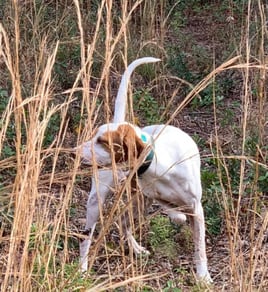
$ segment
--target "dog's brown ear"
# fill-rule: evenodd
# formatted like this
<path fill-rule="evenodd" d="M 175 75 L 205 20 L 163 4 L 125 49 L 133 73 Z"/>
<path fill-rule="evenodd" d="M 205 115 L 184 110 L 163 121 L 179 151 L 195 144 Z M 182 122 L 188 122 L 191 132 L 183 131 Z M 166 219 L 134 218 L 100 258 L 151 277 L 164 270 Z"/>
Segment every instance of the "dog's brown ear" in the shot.
<path fill-rule="evenodd" d="M 132 126 L 125 124 L 127 125 L 121 125 L 119 126 L 117 131 L 119 135 L 123 141 L 123 147 L 126 154 L 125 161 L 129 161 L 130 165 L 133 166 L 135 161 L 136 160 L 137 160 L 146 146 L 142 141 L 140 137 L 138 137 L 135 131 Z"/>
<path fill-rule="evenodd" d="M 120 125 L 116 131 L 108 131 L 98 138 L 98 142 L 102 144 L 111 151 L 112 149 L 115 156 L 115 162 L 124 162 L 129 161 L 130 165 L 133 166 L 135 160 L 139 157 L 143 150 L 144 150 L 145 146 L 141 139 L 137 135 L 134 129 L 130 125 L 124 124 Z"/>

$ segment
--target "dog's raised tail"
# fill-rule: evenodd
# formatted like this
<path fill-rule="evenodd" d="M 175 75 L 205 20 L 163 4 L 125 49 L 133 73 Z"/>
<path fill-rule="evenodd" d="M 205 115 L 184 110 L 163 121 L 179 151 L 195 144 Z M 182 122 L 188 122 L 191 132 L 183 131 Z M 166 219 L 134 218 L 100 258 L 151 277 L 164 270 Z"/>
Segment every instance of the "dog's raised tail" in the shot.
<path fill-rule="evenodd" d="M 114 120 L 112 121 L 115 123 L 120 123 L 125 121 L 125 117 L 127 98 L 128 84 L 132 73 L 135 69 L 137 67 L 142 64 L 148 63 L 152 63 L 160 61 L 160 59 L 152 57 L 143 57 L 145 58 L 140 58 L 132 62 L 127 68 L 122 77 L 118 91 L 115 102 Z"/>

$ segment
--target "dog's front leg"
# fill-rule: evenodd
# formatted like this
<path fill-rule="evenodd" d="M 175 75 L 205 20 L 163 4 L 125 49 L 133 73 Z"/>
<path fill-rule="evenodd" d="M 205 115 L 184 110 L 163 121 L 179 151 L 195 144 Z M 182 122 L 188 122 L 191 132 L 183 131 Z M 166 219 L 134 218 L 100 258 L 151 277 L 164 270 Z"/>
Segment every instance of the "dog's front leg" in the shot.
<path fill-rule="evenodd" d="M 80 248 L 80 259 L 81 271 L 83 272 L 87 271 L 88 267 L 88 254 L 90 246 L 91 246 L 92 238 L 98 218 L 99 218 L 99 203 L 102 205 L 104 200 L 105 200 L 106 195 L 102 193 L 101 195 L 102 197 L 100 201 L 100 203 L 99 201 L 98 194 L 95 187 L 95 184 L 93 183 L 94 179 L 92 179 L 92 188 L 88 198 L 87 204 L 86 223 L 85 229 L 83 233 L 86 237 L 80 242 L 79 250 Z"/>
<path fill-rule="evenodd" d="M 195 249 L 195 253 L 194 258 L 196 266 L 196 270 L 198 279 L 203 280 L 209 283 L 213 282 L 208 271 L 207 262 L 206 250 L 205 237 L 205 225 L 203 209 L 201 202 L 197 202 L 195 207 L 195 211 L 193 215 L 194 216 L 190 216 L 191 225 L 193 230 L 193 237 Z"/>
<path fill-rule="evenodd" d="M 87 229 L 82 233 L 87 236 L 86 238 L 81 241 L 79 246 L 80 254 L 80 260 L 81 272 L 86 272 L 88 268 L 88 259 L 87 259 L 90 246 L 91 246 L 92 238 L 94 230 L 95 230 L 96 222 L 92 224 L 91 223 L 92 227 L 88 229 Z"/>
<path fill-rule="evenodd" d="M 91 191 L 90 191 L 87 203 L 86 223 L 85 230 L 82 234 L 86 236 L 80 243 L 80 263 L 81 271 L 83 272 L 87 271 L 88 267 L 88 254 L 96 224 L 98 220 L 100 212 L 100 208 L 103 204 L 108 194 L 111 193 L 114 186 L 114 179 L 113 174 L 111 170 L 100 170 L 92 179 Z"/>

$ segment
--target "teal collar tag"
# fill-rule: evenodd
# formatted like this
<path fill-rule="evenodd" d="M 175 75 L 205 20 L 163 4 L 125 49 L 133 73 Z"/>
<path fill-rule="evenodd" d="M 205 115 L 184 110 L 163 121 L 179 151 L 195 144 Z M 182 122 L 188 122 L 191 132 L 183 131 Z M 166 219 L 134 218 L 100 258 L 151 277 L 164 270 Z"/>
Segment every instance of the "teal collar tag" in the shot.
<path fill-rule="evenodd" d="M 141 136 L 141 138 L 142 142 L 147 143 L 147 139 L 146 135 L 142 133 Z"/>

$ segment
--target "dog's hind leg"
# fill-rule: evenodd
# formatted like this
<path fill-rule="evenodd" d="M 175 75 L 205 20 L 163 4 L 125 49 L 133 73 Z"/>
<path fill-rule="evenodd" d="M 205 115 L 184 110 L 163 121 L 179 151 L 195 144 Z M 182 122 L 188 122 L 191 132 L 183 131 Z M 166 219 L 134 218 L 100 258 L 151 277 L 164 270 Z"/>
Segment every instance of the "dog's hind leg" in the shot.
<path fill-rule="evenodd" d="M 201 202 L 196 202 L 195 205 L 194 212 L 193 216 L 189 216 L 192 229 L 193 229 L 193 237 L 195 249 L 195 253 L 194 258 L 196 266 L 197 277 L 201 280 L 203 280 L 211 284 L 212 280 L 208 271 L 207 264 L 207 260 L 205 244 L 205 225 L 203 209 Z"/>

